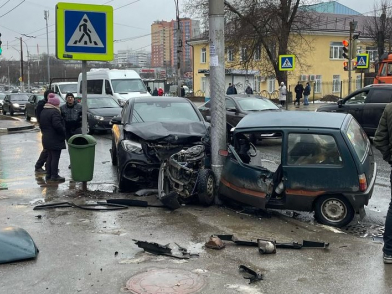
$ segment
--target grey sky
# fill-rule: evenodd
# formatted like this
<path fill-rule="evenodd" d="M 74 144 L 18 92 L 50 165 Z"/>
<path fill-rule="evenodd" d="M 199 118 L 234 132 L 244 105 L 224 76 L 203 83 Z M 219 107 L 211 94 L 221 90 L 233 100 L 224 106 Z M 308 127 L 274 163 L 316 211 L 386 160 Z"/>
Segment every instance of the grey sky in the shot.
<path fill-rule="evenodd" d="M 23 45 L 24 59 L 27 59 L 26 43 L 30 54 L 34 54 L 47 52 L 46 37 L 46 24 L 44 18 L 44 10 L 49 10 L 49 19 L 48 23 L 49 37 L 49 50 L 50 54 L 55 54 L 55 5 L 61 1 L 55 0 L 0 0 L 0 28 L 3 52 L 1 59 L 7 59 L 20 60 L 20 42 L 16 38 L 22 37 L 25 42 Z M 125 49 L 132 49 L 134 50 L 143 49 L 150 51 L 151 38 L 150 33 L 151 24 L 156 20 L 164 20 L 169 21 L 175 18 L 175 4 L 173 0 L 71 0 L 64 0 L 64 2 L 95 4 L 104 4 L 113 6 L 114 10 L 114 39 L 119 41 L 114 42 L 114 51 Z M 362 13 L 372 11 L 375 1 L 363 0 L 339 0 L 340 3 L 349 7 Z M 185 0 L 179 0 L 180 4 L 180 12 L 182 4 Z M 30 38 L 26 36 L 33 36 L 36 38 Z"/>

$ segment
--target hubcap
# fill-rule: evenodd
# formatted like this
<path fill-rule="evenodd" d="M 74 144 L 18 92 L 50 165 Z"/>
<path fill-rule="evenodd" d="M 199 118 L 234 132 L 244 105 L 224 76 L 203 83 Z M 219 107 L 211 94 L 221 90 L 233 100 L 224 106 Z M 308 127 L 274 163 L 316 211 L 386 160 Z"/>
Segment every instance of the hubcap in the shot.
<path fill-rule="evenodd" d="M 213 177 L 211 176 L 209 176 L 207 182 L 207 194 L 211 196 L 212 194 L 213 196 L 214 188 L 214 184 Z"/>
<path fill-rule="evenodd" d="M 342 220 L 346 217 L 347 213 L 347 211 L 345 205 L 338 199 L 329 199 L 323 202 L 321 213 L 327 219 L 332 222 L 338 222 Z"/>

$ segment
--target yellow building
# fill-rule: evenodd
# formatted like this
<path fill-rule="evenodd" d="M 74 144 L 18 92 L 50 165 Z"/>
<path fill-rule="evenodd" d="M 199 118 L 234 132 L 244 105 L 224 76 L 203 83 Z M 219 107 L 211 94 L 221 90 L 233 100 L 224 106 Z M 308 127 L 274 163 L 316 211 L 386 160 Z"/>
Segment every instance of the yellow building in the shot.
<path fill-rule="evenodd" d="M 297 50 L 295 70 L 288 72 L 287 88 L 293 91 L 298 81 L 304 84 L 309 81 L 312 88 L 310 98 L 318 99 L 331 95 L 337 97 L 348 95 L 348 71 L 344 71 L 344 66 L 343 49 L 342 40 L 349 40 L 349 21 L 357 21 L 356 34 L 360 33 L 364 30 L 364 23 L 366 16 L 358 15 L 321 14 L 328 20 L 326 28 L 315 26 L 313 30 L 302 32 L 303 41 L 301 47 Z M 230 82 L 236 85 L 238 93 L 243 93 L 248 83 L 258 93 L 266 94 L 273 98 L 277 97 L 278 82 L 274 76 L 264 76 L 261 69 L 266 66 L 271 67 L 268 59 L 264 58 L 263 51 L 252 58 L 259 59 L 258 66 L 254 66 L 251 70 L 243 70 L 238 63 L 242 51 L 239 47 L 234 57 L 228 46 L 225 50 L 226 88 Z M 208 35 L 191 41 L 187 43 L 193 46 L 194 53 L 193 74 L 194 91 L 195 95 L 202 95 L 209 96 L 209 52 Z M 357 53 L 369 53 L 370 71 L 374 71 L 373 63 L 378 52 L 370 38 L 364 38 L 362 33 L 357 43 Z M 351 92 L 364 86 L 364 74 L 352 70 Z M 295 33 L 291 37 L 295 38 Z"/>

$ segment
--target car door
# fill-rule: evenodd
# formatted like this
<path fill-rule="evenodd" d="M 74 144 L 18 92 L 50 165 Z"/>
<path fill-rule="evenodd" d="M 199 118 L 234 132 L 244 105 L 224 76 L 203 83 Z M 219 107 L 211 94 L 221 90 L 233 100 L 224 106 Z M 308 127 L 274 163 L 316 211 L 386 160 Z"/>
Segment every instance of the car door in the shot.
<path fill-rule="evenodd" d="M 376 130 L 378 126 L 379 121 L 384 110 L 386 105 L 392 101 L 392 89 L 385 87 L 373 87 L 370 91 L 368 96 L 365 101 L 362 118 L 362 122 L 360 124 L 367 134 L 369 136 L 374 136 Z"/>
<path fill-rule="evenodd" d="M 231 127 L 235 127 L 238 123 L 243 117 L 240 112 L 240 111 L 232 97 L 226 97 L 225 102 L 226 111 L 226 115 L 227 125 L 228 123 Z"/>
<path fill-rule="evenodd" d="M 10 95 L 6 95 L 6 97 L 4 99 L 3 107 L 3 111 L 9 112 L 10 110 Z"/>
<path fill-rule="evenodd" d="M 360 123 L 358 124 L 362 124 L 362 120 L 363 112 L 365 105 L 365 100 L 367 99 L 370 89 L 365 88 L 355 92 L 349 95 L 343 99 L 341 107 L 340 107 L 335 111 L 338 112 L 349 113 Z"/>
<path fill-rule="evenodd" d="M 36 107 L 35 101 L 36 95 L 31 95 L 29 98 L 27 103 L 26 104 L 26 116 L 31 117 L 35 116 L 35 105 Z"/>
<path fill-rule="evenodd" d="M 258 166 L 247 164 L 243 162 L 233 146 L 229 145 L 230 152 L 223 166 L 219 188 L 219 194 L 224 197 L 241 203 L 259 208 L 264 209 L 271 195 L 273 186 L 273 173 L 265 168 Z"/>

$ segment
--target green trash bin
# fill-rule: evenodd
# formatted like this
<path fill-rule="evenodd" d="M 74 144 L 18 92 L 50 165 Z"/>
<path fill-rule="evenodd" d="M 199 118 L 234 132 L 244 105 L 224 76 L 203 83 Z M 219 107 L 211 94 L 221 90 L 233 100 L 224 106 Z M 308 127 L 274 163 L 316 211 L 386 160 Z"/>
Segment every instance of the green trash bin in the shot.
<path fill-rule="evenodd" d="M 71 166 L 71 170 L 72 180 L 80 182 L 91 181 L 93 177 L 94 166 L 95 152 L 95 146 L 97 142 L 93 136 L 87 135 L 78 134 L 71 137 L 68 141 L 68 147 L 70 158 Z"/>

